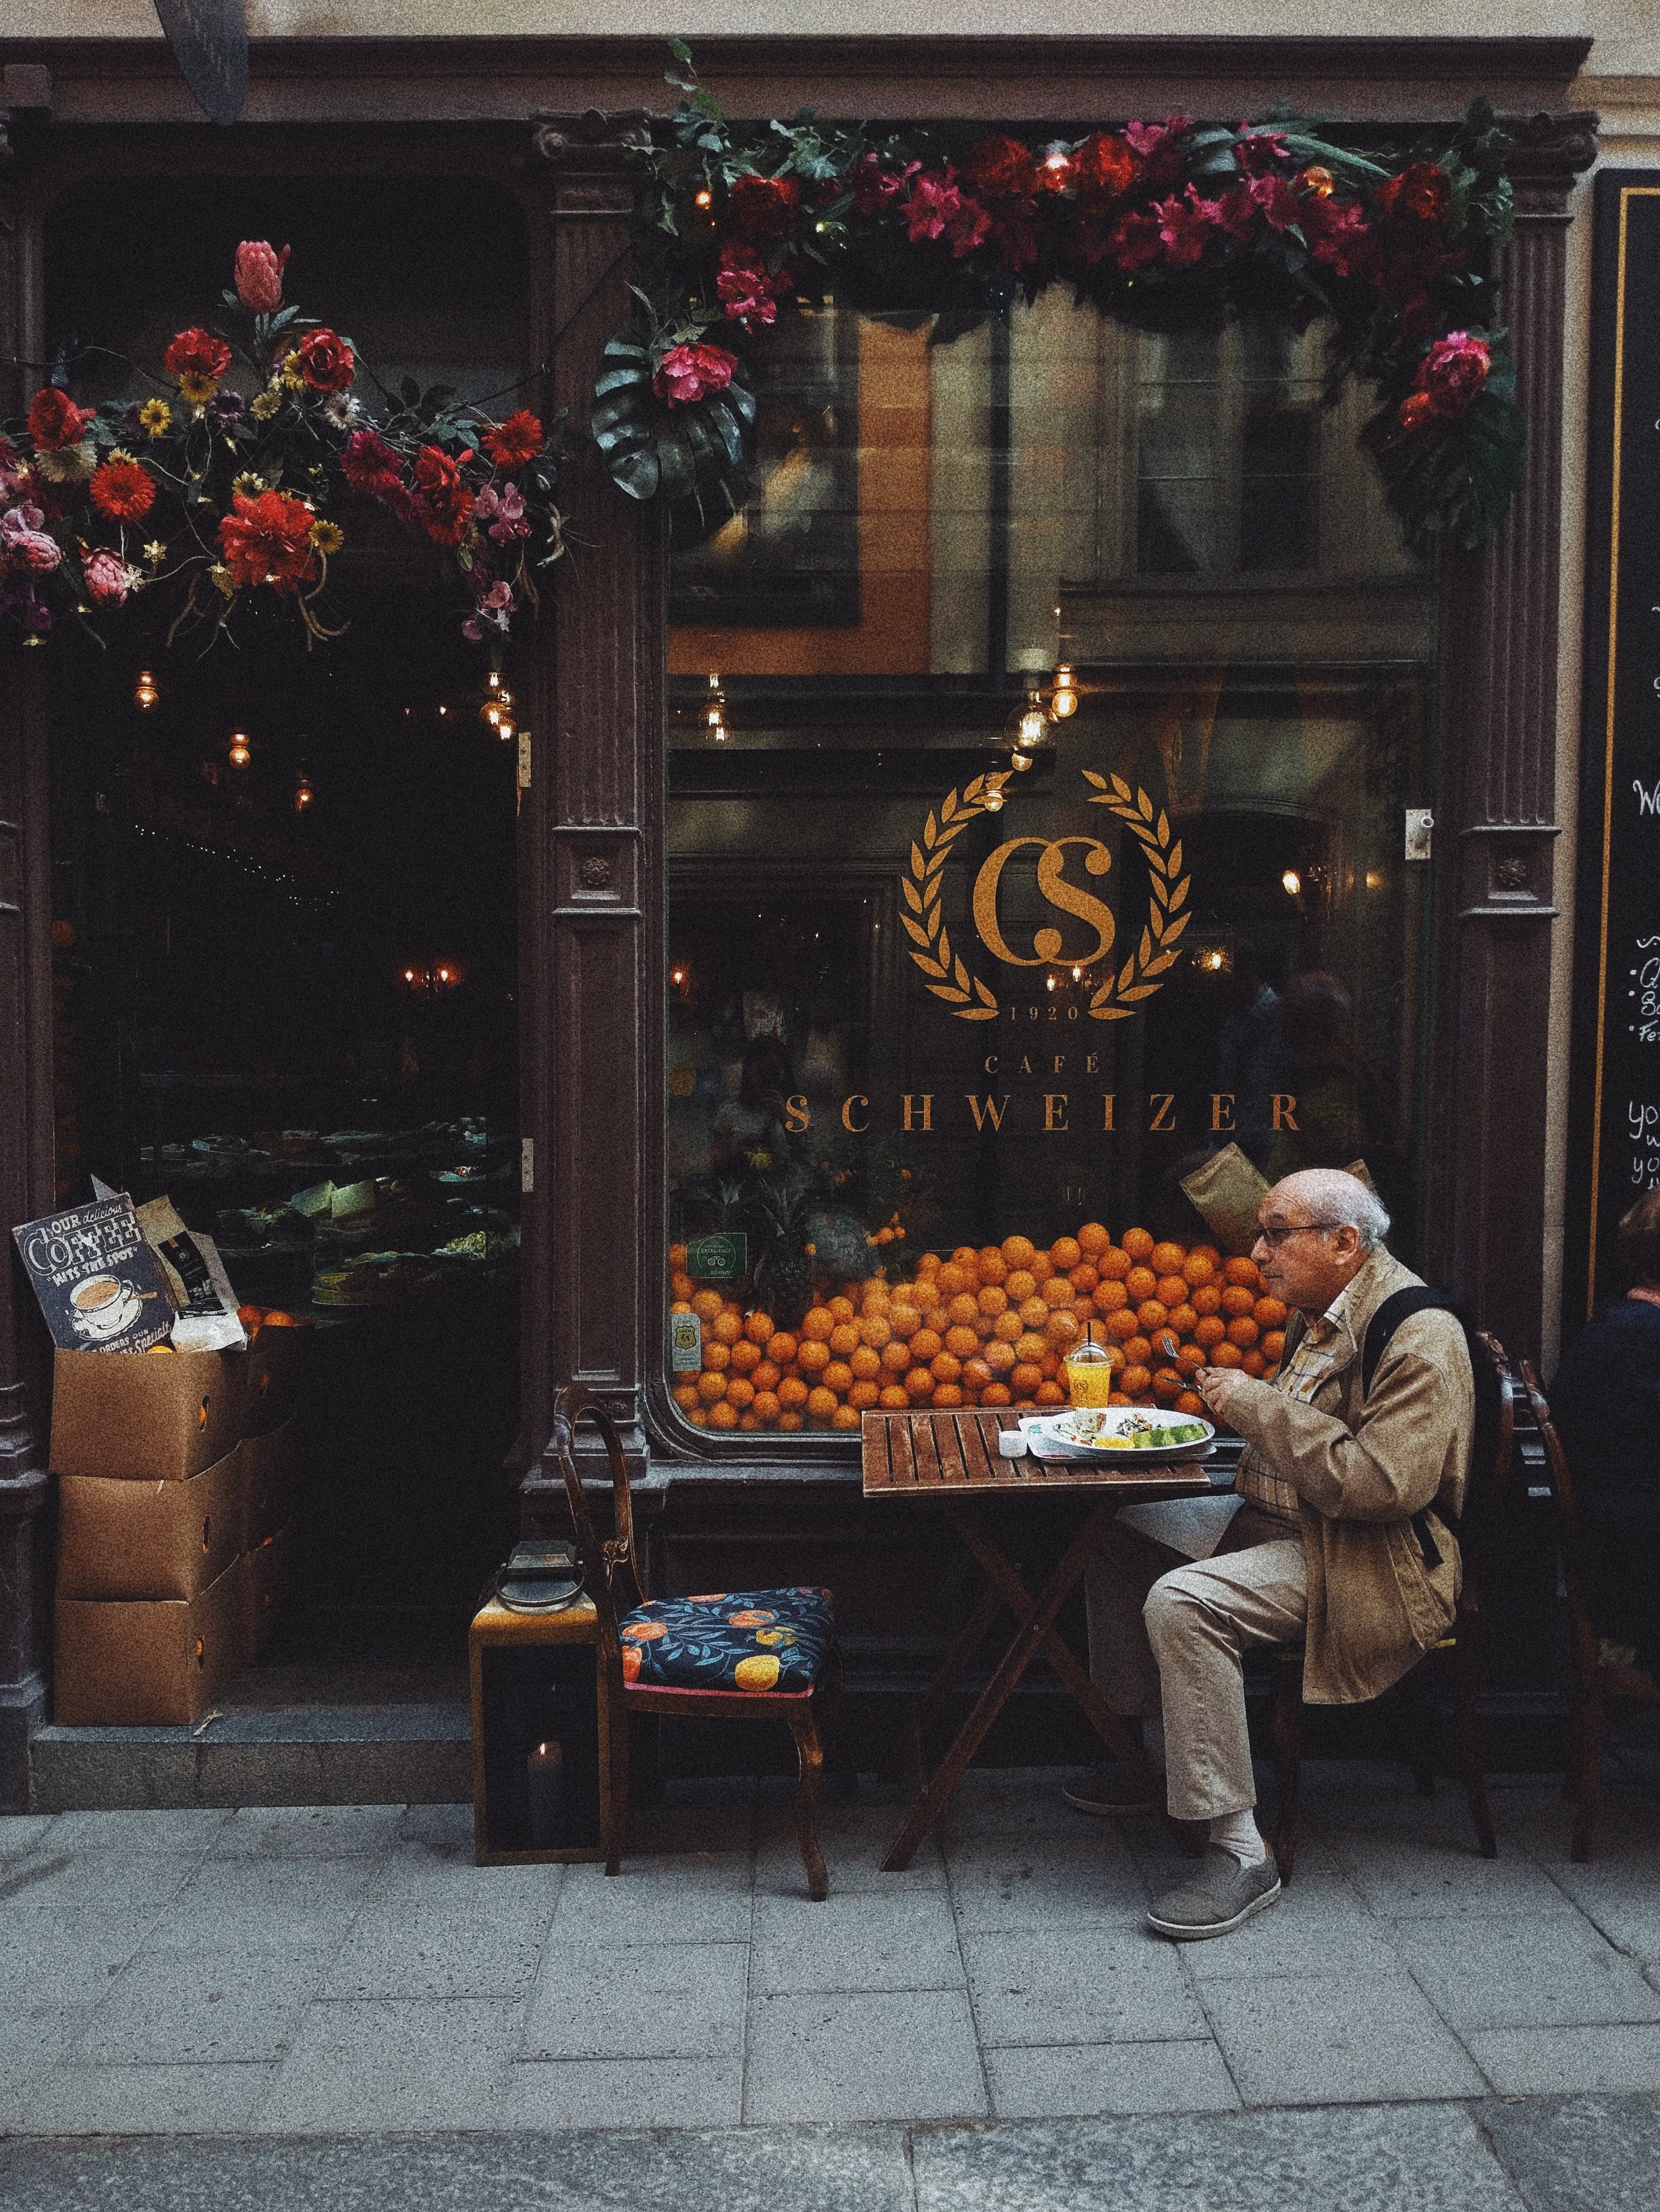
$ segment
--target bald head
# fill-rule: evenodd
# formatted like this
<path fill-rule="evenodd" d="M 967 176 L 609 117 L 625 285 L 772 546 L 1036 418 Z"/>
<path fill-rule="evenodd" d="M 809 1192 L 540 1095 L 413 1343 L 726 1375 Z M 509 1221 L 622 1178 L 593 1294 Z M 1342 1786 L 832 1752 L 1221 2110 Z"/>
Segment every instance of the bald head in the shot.
<path fill-rule="evenodd" d="M 1285 1177 L 1266 1193 L 1259 1208 L 1260 1232 L 1252 1252 L 1268 1290 L 1287 1305 L 1311 1314 L 1325 1311 L 1379 1246 L 1389 1225 L 1388 1212 L 1368 1187 L 1350 1173 L 1329 1170 L 1308 1170 Z"/>
<path fill-rule="evenodd" d="M 1375 1193 L 1359 1178 L 1344 1170 L 1311 1168 L 1292 1174 L 1275 1184 L 1265 1197 L 1264 1206 L 1273 1206 L 1276 1212 L 1335 1227 L 1347 1225 L 1356 1229 L 1361 1250 L 1370 1252 L 1382 1244 L 1389 1231 L 1391 1218 Z"/>

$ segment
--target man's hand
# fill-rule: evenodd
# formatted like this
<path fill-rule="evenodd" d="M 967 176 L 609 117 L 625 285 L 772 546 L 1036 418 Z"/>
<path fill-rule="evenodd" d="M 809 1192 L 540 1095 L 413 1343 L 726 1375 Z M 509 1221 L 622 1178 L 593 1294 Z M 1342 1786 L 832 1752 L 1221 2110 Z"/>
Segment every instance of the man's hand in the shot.
<path fill-rule="evenodd" d="M 1199 1370 L 1195 1378 L 1196 1389 L 1211 1413 L 1219 1419 L 1226 1419 L 1229 1402 L 1242 1382 L 1249 1379 L 1239 1369 L 1207 1366 Z"/>

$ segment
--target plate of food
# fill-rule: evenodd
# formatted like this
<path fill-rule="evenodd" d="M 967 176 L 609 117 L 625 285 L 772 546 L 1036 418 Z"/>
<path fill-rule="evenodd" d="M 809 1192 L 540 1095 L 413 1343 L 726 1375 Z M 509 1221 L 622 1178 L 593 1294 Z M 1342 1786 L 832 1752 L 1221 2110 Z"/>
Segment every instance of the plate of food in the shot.
<path fill-rule="evenodd" d="M 1032 1422 L 1029 1430 L 1040 1449 L 1046 1446 L 1136 1462 L 1195 1459 L 1207 1455 L 1216 1432 L 1213 1425 L 1199 1418 L 1157 1408 L 1120 1406 L 1098 1408 L 1073 1408 Z"/>

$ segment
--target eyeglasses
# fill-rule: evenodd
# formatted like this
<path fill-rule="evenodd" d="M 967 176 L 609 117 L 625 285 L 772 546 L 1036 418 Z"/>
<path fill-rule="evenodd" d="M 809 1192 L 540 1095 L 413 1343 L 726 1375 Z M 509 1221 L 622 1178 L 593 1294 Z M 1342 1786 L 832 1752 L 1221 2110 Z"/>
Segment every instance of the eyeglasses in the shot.
<path fill-rule="evenodd" d="M 1289 1237 L 1305 1232 L 1323 1233 L 1345 1224 L 1331 1222 L 1312 1222 L 1274 1227 L 1258 1226 L 1256 1239 L 1276 1249 Z"/>

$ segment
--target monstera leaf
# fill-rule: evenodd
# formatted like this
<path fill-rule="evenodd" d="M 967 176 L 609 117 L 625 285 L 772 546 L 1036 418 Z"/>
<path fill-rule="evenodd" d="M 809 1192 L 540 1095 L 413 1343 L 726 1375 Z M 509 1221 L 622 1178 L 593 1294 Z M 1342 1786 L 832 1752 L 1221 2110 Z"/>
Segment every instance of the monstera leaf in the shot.
<path fill-rule="evenodd" d="M 702 514 L 710 501 L 734 512 L 745 495 L 750 437 L 756 415 L 756 397 L 736 373 L 727 387 L 693 402 L 670 406 L 654 389 L 654 380 L 672 341 L 647 309 L 610 341 L 604 350 L 591 418 L 592 433 L 617 485 L 629 496 L 643 501 L 663 495 L 673 501 L 691 500 Z"/>

